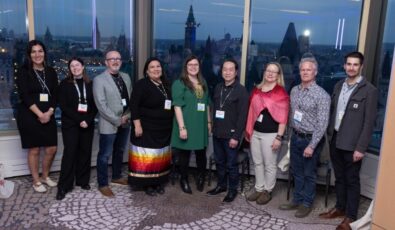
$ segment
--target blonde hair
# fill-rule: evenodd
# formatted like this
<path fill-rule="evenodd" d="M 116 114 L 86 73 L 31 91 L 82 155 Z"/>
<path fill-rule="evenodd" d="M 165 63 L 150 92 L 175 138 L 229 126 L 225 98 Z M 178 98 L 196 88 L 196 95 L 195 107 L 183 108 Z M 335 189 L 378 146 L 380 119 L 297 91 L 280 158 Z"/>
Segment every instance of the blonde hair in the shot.
<path fill-rule="evenodd" d="M 275 65 L 278 69 L 278 75 L 279 75 L 277 79 L 277 84 L 278 84 L 284 87 L 284 78 L 283 71 L 280 64 L 277 62 L 270 62 L 268 63 L 267 63 L 262 74 L 262 81 L 257 86 L 258 89 L 261 89 L 265 82 L 265 80 L 264 75 L 266 70 L 268 66 L 273 65 Z"/>

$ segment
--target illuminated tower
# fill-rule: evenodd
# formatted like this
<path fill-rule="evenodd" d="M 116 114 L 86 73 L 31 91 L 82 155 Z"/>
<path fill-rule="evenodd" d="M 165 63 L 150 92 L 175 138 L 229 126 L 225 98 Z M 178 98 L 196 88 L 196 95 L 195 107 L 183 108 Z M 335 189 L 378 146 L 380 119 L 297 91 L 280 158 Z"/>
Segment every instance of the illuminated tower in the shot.
<path fill-rule="evenodd" d="M 185 24 L 185 38 L 184 49 L 189 49 L 192 51 L 196 50 L 195 49 L 196 35 L 196 27 L 198 27 L 200 25 L 196 23 L 193 12 L 193 8 L 191 4 L 187 20 Z"/>
<path fill-rule="evenodd" d="M 279 50 L 279 57 L 284 57 L 282 56 L 288 57 L 292 64 L 297 63 L 299 60 L 299 54 L 298 41 L 297 37 L 294 23 L 290 22 L 287 29 Z"/>

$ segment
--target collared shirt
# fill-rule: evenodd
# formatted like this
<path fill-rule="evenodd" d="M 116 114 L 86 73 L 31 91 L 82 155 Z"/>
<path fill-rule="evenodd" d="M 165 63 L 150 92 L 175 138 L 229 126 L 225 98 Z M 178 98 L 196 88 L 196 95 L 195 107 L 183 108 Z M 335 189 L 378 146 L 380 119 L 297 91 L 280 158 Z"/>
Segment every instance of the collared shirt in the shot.
<path fill-rule="evenodd" d="M 289 121 L 292 128 L 301 133 L 312 134 L 312 138 L 309 144 L 310 147 L 315 148 L 320 141 L 324 134 L 326 130 L 328 124 L 330 108 L 330 97 L 326 91 L 314 82 L 306 88 L 303 88 L 301 84 L 293 88 L 290 95 L 291 107 L 290 117 Z"/>
<path fill-rule="evenodd" d="M 359 76 L 355 84 L 351 85 L 348 84 L 346 79 L 344 82 L 339 96 L 336 112 L 335 126 L 335 130 L 338 131 L 341 124 L 342 118 L 343 117 L 349 100 L 351 95 L 358 85 L 362 80 L 363 79 L 362 76 Z"/>
<path fill-rule="evenodd" d="M 248 94 L 246 90 L 239 82 L 236 81 L 229 86 L 225 86 L 224 83 L 221 83 L 216 86 L 213 99 L 214 99 L 213 118 L 213 136 L 220 138 L 232 138 L 239 141 L 245 128 L 248 110 L 248 102 L 249 98 Z M 218 111 L 224 111 L 224 116 L 222 119 Z"/>
<path fill-rule="evenodd" d="M 130 105 L 129 106 L 130 101 L 129 96 L 126 85 L 121 76 L 118 72 L 117 74 L 111 74 L 114 81 L 120 93 L 121 97 L 121 98 L 126 100 L 126 104 L 127 105 L 123 106 L 123 112 L 124 112 L 128 109 Z"/>

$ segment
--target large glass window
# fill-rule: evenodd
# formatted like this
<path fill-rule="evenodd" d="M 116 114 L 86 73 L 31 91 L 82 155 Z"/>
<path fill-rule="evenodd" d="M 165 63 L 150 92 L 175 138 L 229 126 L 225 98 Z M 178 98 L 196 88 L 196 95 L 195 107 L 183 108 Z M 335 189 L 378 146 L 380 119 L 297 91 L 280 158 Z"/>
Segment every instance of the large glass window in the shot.
<path fill-rule="evenodd" d="M 240 63 L 241 55 L 241 47 L 244 7 L 244 0 L 221 1 L 215 2 L 208 0 L 191 1 L 169 0 L 154 0 L 154 35 L 155 55 L 163 61 L 167 70 L 168 75 L 171 80 L 177 79 L 180 75 L 183 61 L 186 56 L 192 53 L 196 55 L 200 58 L 202 64 L 201 66 L 203 75 L 206 80 L 211 94 L 216 84 L 222 79 L 219 73 L 220 64 L 225 58 L 232 57 Z"/>
<path fill-rule="evenodd" d="M 26 44 L 28 39 L 26 23 L 26 1 L 2 0 L 0 6 L 0 130 L 9 130 L 16 129 L 16 123 L 14 117 L 13 112 L 18 101 L 18 97 L 14 89 L 14 71 L 23 63 L 23 59 L 25 52 Z"/>
<path fill-rule="evenodd" d="M 319 64 L 319 73 L 317 77 L 317 82 L 331 94 L 334 84 L 339 80 L 345 77 L 343 66 L 343 58 L 346 53 L 357 49 L 357 41 L 361 11 L 362 1 L 338 0 L 326 1 L 328 0 L 301 0 L 297 1 L 289 0 L 253 0 L 251 7 L 252 16 L 251 19 L 251 38 L 249 47 L 246 86 L 249 90 L 261 81 L 263 65 L 271 61 L 277 61 L 282 65 L 285 75 L 286 88 L 289 90 L 293 86 L 299 83 L 298 63 L 302 57 L 310 56 L 314 56 L 317 60 Z"/>
<path fill-rule="evenodd" d="M 88 1 L 70 0 L 66 1 L 58 0 L 42 0 L 38 1 L 34 1 L 35 28 L 36 38 L 43 41 L 48 50 L 48 61 L 56 70 L 61 80 L 67 72 L 67 60 L 73 56 L 77 56 L 84 59 L 87 69 L 88 74 L 91 78 L 102 72 L 105 68 L 104 61 L 104 55 L 107 50 L 114 49 L 120 51 L 123 61 L 123 65 L 121 71 L 127 72 L 131 77 L 133 68 L 132 45 L 132 0 L 118 0 L 115 5 L 113 1 L 103 0 L 92 0 Z"/>
<path fill-rule="evenodd" d="M 369 147 L 378 153 L 380 148 L 383 130 L 385 111 L 386 111 L 386 107 L 388 91 L 391 73 L 391 68 L 393 61 L 394 52 L 395 46 L 395 33 L 393 29 L 395 22 L 395 0 L 389 0 L 388 3 L 385 23 L 383 40 L 381 49 L 379 54 L 380 56 L 378 76 L 376 83 L 379 92 L 378 113 L 374 130 L 371 143 Z M 395 71 L 393 68 L 392 71 Z"/>

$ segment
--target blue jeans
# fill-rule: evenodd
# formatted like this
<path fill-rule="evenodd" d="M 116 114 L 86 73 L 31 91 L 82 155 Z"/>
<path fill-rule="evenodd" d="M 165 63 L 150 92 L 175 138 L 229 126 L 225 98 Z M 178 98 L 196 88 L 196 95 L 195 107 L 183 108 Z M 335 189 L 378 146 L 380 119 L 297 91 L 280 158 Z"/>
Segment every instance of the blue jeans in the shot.
<path fill-rule="evenodd" d="M 291 138 L 290 150 L 291 152 L 290 162 L 291 170 L 294 180 L 295 186 L 293 196 L 293 204 L 302 204 L 307 207 L 311 207 L 315 197 L 316 189 L 317 167 L 318 162 L 320 157 L 319 156 L 321 152 L 324 142 L 322 138 L 320 142 L 316 147 L 312 156 L 313 157 L 308 158 L 304 157 L 303 153 L 305 149 L 311 141 L 311 137 L 301 137 L 295 134 L 293 134 Z"/>
<path fill-rule="evenodd" d="M 231 139 L 226 139 L 213 137 L 213 142 L 214 154 L 216 165 L 218 180 L 217 186 L 224 188 L 227 188 L 227 178 L 229 181 L 229 191 L 237 191 L 237 187 L 239 182 L 238 161 L 237 163 L 238 156 L 238 152 L 237 148 L 229 148 L 229 140 Z M 228 172 L 228 177 L 226 176 Z"/>
<path fill-rule="evenodd" d="M 97 158 L 97 170 L 98 188 L 108 186 L 108 162 L 111 155 L 112 155 L 112 179 L 117 179 L 121 178 L 123 158 L 124 151 L 128 141 L 128 137 L 130 129 L 129 127 L 125 128 L 119 127 L 116 134 L 100 134 L 99 145 L 99 150 Z"/>

